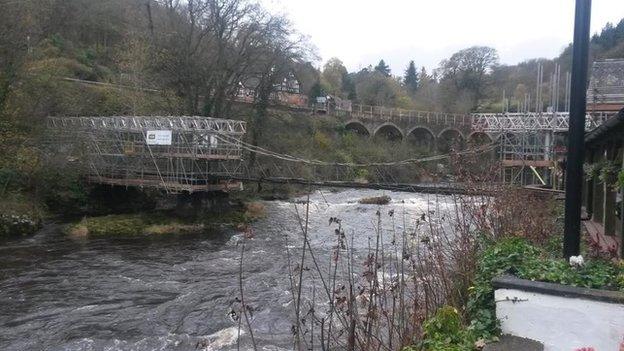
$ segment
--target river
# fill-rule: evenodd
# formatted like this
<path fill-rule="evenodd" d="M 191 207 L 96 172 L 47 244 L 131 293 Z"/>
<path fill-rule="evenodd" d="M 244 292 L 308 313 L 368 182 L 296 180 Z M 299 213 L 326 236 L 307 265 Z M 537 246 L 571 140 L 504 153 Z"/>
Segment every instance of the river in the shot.
<path fill-rule="evenodd" d="M 228 229 L 196 235 L 114 239 L 110 238 L 76 239 L 64 235 L 61 224 L 48 224 L 34 236 L 0 242 L 0 350 L 236 350 L 237 323 L 230 314 L 237 304 L 241 232 Z M 289 282 L 287 248 L 293 256 L 299 255 L 302 239 L 297 213 L 304 215 L 306 196 L 289 201 L 264 202 L 267 215 L 253 224 L 253 237 L 246 245 L 243 274 L 246 303 L 253 308 L 252 324 L 258 347 L 264 350 L 292 350 L 292 327 L 293 306 Z M 340 192 L 318 191 L 310 195 L 309 220 L 309 237 L 317 258 L 322 262 L 328 262 L 335 239 L 334 228 L 328 225 L 329 217 L 341 218 L 347 236 L 353 235 L 355 250 L 364 250 L 375 233 L 376 213 L 380 209 L 383 227 L 401 232 L 404 225 L 410 226 L 424 213 L 452 206 L 452 198 L 445 196 L 365 190 L 349 190 Z M 388 194 L 393 199 L 389 205 L 383 206 L 358 204 L 359 198 Z M 250 339 L 246 333 L 241 337 L 242 349 L 250 349 Z"/>

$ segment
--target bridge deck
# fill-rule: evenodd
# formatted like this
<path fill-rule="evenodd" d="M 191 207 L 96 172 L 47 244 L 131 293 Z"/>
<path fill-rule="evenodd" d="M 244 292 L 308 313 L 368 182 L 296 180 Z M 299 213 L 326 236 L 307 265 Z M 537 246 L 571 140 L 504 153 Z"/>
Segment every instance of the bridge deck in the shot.
<path fill-rule="evenodd" d="M 258 177 L 254 172 L 242 167 L 243 144 L 242 139 L 246 131 L 246 124 L 241 121 L 190 116 L 151 117 L 134 117 L 115 116 L 111 117 L 52 117 L 47 120 L 57 150 L 80 165 L 90 181 L 111 185 L 159 188 L 168 192 L 190 192 L 240 189 L 240 181 L 266 181 L 276 183 L 289 183 L 336 187 L 371 188 L 411 191 L 461 193 L 461 189 L 423 187 L 418 184 L 372 184 L 344 181 L 311 180 L 284 177 L 283 172 L 275 173 L 276 177 Z M 536 137 L 510 138 L 506 134 L 528 135 L 538 132 L 553 133 L 567 130 L 569 115 L 564 113 L 484 114 L 467 115 L 432 112 L 422 112 L 380 107 L 370 107 L 356 105 L 348 114 L 352 117 L 382 123 L 399 120 L 409 124 L 430 123 L 446 128 L 456 127 L 466 131 L 500 134 L 504 143 L 506 139 L 509 145 L 499 147 L 503 167 L 526 167 L 549 168 L 555 165 L 548 154 L 553 148 L 543 145 L 533 149 Z M 588 115 L 588 128 L 594 128 L 603 122 L 609 115 Z M 296 157 L 286 157 L 287 162 L 302 162 Z M 150 136 L 161 135 L 165 139 L 155 142 Z"/>
<path fill-rule="evenodd" d="M 130 178 L 115 178 L 92 176 L 88 176 L 86 181 L 93 183 L 110 185 L 127 187 L 154 188 L 161 189 L 165 188 L 172 192 L 186 192 L 190 193 L 197 192 L 205 192 L 222 191 L 226 192 L 242 190 L 242 182 L 235 180 L 221 180 L 214 183 L 198 184 L 182 183 L 175 181 L 163 181 L 162 179 L 155 177 L 150 178 L 144 177 L 132 179 Z"/>
<path fill-rule="evenodd" d="M 234 120 L 218 119 L 203 117 L 162 117 L 158 116 L 134 117 L 115 116 L 113 117 L 52 117 L 47 120 L 51 138 L 57 150 L 76 163 L 88 177 L 89 181 L 102 184 L 158 188 L 170 192 L 225 191 L 240 189 L 242 185 L 237 181 L 215 180 L 215 175 L 233 177 L 239 172 L 242 159 L 241 140 L 246 131 L 245 122 Z"/>

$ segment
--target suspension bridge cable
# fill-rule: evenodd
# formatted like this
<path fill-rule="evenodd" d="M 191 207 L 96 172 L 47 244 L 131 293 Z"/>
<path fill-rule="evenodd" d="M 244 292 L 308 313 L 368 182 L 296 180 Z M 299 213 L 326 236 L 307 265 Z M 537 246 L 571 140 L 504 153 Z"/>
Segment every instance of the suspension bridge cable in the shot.
<path fill-rule="evenodd" d="M 278 153 L 240 140 L 234 139 L 228 140 L 228 137 L 223 135 L 216 135 L 217 139 L 227 144 L 233 144 L 238 145 L 244 150 L 265 156 L 279 159 L 285 161 L 320 166 L 335 166 L 361 168 L 368 167 L 398 166 L 402 165 L 422 163 L 442 160 L 450 158 L 454 156 L 477 154 L 488 152 L 494 149 L 498 146 L 499 142 L 493 142 L 474 149 L 466 150 L 454 153 L 444 154 L 420 158 L 415 158 L 389 162 L 353 163 L 337 162 L 333 162 L 311 159 L 306 159 L 286 154 Z"/>

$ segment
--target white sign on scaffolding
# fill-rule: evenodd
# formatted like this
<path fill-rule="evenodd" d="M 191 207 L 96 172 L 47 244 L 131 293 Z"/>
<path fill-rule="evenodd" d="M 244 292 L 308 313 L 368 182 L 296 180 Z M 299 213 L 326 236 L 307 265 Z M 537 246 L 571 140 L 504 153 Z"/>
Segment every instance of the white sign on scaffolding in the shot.
<path fill-rule="evenodd" d="M 155 130 L 153 131 L 147 131 L 146 136 L 146 145 L 172 145 L 172 130 Z"/>

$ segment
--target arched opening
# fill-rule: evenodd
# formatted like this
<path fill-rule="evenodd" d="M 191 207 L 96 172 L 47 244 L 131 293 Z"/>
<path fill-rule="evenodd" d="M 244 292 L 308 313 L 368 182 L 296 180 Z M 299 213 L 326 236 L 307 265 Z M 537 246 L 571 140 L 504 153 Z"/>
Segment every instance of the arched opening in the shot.
<path fill-rule="evenodd" d="M 363 136 L 369 137 L 370 133 L 366 126 L 361 123 L 362 122 L 354 121 L 350 121 L 352 122 L 348 122 L 345 126 L 345 130 L 348 132 L 351 132 L 358 135 Z"/>
<path fill-rule="evenodd" d="M 472 133 L 471 133 L 468 139 L 468 146 L 471 147 L 477 147 L 486 145 L 492 143 L 492 139 L 487 133 L 483 132 L 474 132 Z"/>
<path fill-rule="evenodd" d="M 388 123 L 381 126 L 375 131 L 374 136 L 376 139 L 380 139 L 395 142 L 403 140 L 403 135 L 399 128 L 395 125 L 391 123 Z"/>
<path fill-rule="evenodd" d="M 430 151 L 434 150 L 435 146 L 435 136 L 432 131 L 425 127 L 416 127 L 409 132 L 407 139 L 411 145 L 413 145 L 420 149 L 424 149 Z"/>
<path fill-rule="evenodd" d="M 446 129 L 440 133 L 438 139 L 437 143 L 438 149 L 441 153 L 448 153 L 450 152 L 464 149 L 465 145 L 464 137 L 459 130 L 453 129 Z"/>

